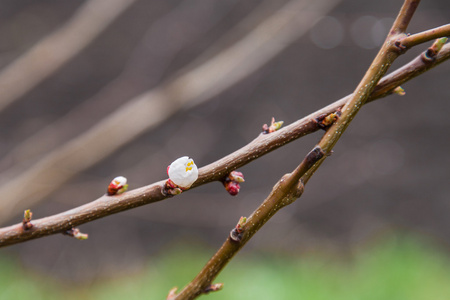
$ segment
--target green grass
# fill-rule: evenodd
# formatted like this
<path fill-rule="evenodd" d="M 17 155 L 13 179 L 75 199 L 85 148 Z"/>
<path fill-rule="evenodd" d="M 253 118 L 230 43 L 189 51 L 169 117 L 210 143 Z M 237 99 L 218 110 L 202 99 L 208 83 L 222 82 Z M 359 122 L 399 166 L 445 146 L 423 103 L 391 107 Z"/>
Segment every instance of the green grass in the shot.
<path fill-rule="evenodd" d="M 360 252 L 350 260 L 331 258 L 324 255 L 306 254 L 295 258 L 270 255 L 258 255 L 242 254 L 237 256 L 216 280 L 225 284 L 222 291 L 210 294 L 201 298 L 214 300 L 225 299 L 270 299 L 349 300 L 358 299 L 373 300 L 377 299 L 438 300 L 450 299 L 450 259 L 444 253 L 420 243 L 405 240 L 400 242 L 393 239 Z M 128 300 L 157 299 L 165 299 L 169 290 L 176 285 L 181 287 L 191 280 L 209 258 L 211 252 L 190 250 L 167 253 L 149 263 L 141 274 L 99 282 L 87 286 L 74 288 L 53 278 L 46 278 L 27 272 L 16 264 L 0 258 L 0 299 L 16 300 L 61 299 L 67 300 L 76 299 L 94 299 L 99 300 L 124 299 Z"/>

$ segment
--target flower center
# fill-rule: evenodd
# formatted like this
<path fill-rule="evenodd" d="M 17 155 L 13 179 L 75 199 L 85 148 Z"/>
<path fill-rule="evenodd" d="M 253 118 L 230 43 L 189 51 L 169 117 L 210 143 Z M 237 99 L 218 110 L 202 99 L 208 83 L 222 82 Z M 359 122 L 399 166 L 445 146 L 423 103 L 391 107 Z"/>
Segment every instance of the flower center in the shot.
<path fill-rule="evenodd" d="M 186 172 L 190 171 L 191 169 L 192 171 L 192 166 L 194 163 L 191 159 L 190 162 L 189 161 L 186 165 Z"/>

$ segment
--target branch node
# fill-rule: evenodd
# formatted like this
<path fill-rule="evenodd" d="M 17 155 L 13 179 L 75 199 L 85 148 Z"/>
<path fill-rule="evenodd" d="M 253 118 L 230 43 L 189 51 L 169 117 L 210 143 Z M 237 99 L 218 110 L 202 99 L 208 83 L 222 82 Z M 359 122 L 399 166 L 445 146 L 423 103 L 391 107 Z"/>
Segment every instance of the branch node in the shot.
<path fill-rule="evenodd" d="M 32 225 L 31 221 L 33 213 L 29 209 L 24 211 L 24 215 L 23 219 L 22 224 L 24 230 L 28 230 L 32 228 L 33 227 L 33 223 Z"/>
<path fill-rule="evenodd" d="M 165 196 L 172 196 L 180 194 L 183 192 L 183 189 L 182 189 L 175 184 L 173 182 L 171 179 L 168 179 L 162 187 L 161 189 L 161 193 Z"/>
<path fill-rule="evenodd" d="M 222 283 L 215 283 L 217 284 L 212 284 L 205 288 L 203 291 L 204 294 L 208 294 L 209 292 L 213 292 L 218 291 L 222 289 L 224 284 Z"/>
<path fill-rule="evenodd" d="M 436 40 L 435 41 L 432 46 L 431 46 L 421 55 L 423 61 L 424 59 L 424 62 L 433 62 L 435 59 L 437 55 L 445 44 L 447 42 L 448 38 L 444 37 Z"/>
<path fill-rule="evenodd" d="M 240 190 L 240 183 L 244 182 L 244 176 L 242 172 L 235 171 L 231 171 L 222 181 L 222 182 L 226 190 L 230 195 L 234 196 L 238 194 Z"/>
<path fill-rule="evenodd" d="M 321 114 L 316 118 L 312 120 L 322 129 L 325 130 L 327 130 L 329 126 L 330 126 L 335 122 L 336 122 L 341 115 L 341 110 L 339 107 L 335 112 L 328 114 Z"/>
<path fill-rule="evenodd" d="M 325 156 L 325 153 L 322 148 L 318 145 L 316 147 L 309 152 L 305 158 L 305 160 L 309 167 L 310 167 L 316 163 L 318 161 L 324 156 Z"/>
<path fill-rule="evenodd" d="M 281 121 L 275 122 L 274 116 L 273 118 L 272 116 L 271 125 L 269 126 L 266 124 L 265 123 L 262 127 L 262 133 L 265 134 L 271 133 L 276 131 L 280 129 L 284 123 L 284 121 Z"/>
<path fill-rule="evenodd" d="M 81 233 L 79 229 L 77 228 L 72 228 L 62 233 L 64 234 L 75 238 L 79 240 L 84 240 L 88 239 L 88 234 Z"/>
<path fill-rule="evenodd" d="M 233 230 L 231 230 L 230 235 L 231 240 L 236 242 L 240 242 L 242 238 L 243 234 L 245 230 L 244 226 L 246 225 L 247 221 L 247 217 L 245 217 L 241 216 L 238 222 Z"/>
<path fill-rule="evenodd" d="M 239 232 L 238 229 L 234 228 L 230 231 L 230 235 L 229 236 L 231 241 L 233 242 L 240 243 L 242 241 L 243 233 L 244 232 Z"/>
<path fill-rule="evenodd" d="M 397 52 L 399 54 L 404 54 L 407 50 L 409 48 L 402 43 L 402 39 L 400 38 L 393 43 L 393 48 L 392 46 L 393 51 Z"/>

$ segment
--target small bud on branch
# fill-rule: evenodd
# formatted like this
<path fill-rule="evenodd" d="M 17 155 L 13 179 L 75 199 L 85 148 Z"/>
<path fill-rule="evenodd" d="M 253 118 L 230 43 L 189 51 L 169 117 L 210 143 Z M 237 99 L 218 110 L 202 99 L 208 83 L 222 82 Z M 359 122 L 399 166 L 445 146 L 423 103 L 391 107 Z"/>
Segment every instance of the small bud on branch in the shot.
<path fill-rule="evenodd" d="M 247 222 L 247 218 L 242 216 L 239 220 L 236 226 L 231 230 L 230 235 L 230 239 L 236 242 L 240 242 L 242 238 L 244 230 L 244 227 Z"/>
<path fill-rule="evenodd" d="M 75 238 L 79 240 L 84 240 L 88 239 L 88 234 L 81 233 L 79 229 L 77 228 L 72 228 L 72 229 L 66 231 L 64 234 Z"/>
<path fill-rule="evenodd" d="M 29 209 L 24 211 L 24 215 L 22 223 L 24 230 L 28 230 L 32 228 L 33 227 L 33 223 L 32 225 L 31 221 L 33 213 Z"/>
<path fill-rule="evenodd" d="M 231 171 L 228 175 L 223 181 L 224 186 L 226 190 L 230 195 L 234 196 L 238 194 L 240 190 L 240 183 L 244 182 L 244 176 L 242 172 L 235 171 Z"/>
<path fill-rule="evenodd" d="M 271 125 L 269 126 L 266 124 L 265 123 L 262 127 L 262 133 L 265 134 L 271 133 L 276 131 L 280 129 L 284 123 L 284 121 L 280 121 L 276 122 L 275 121 L 274 117 L 272 117 Z"/>
<path fill-rule="evenodd" d="M 208 294 L 206 293 L 218 291 L 222 289 L 224 284 L 222 283 L 216 283 L 211 285 L 204 289 L 203 293 Z"/>
<path fill-rule="evenodd" d="M 437 55 L 438 55 L 442 48 L 446 43 L 448 39 L 447 37 L 436 39 L 432 46 L 430 46 L 427 50 L 422 56 L 422 57 L 424 60 L 433 61 Z"/>
<path fill-rule="evenodd" d="M 234 171 L 232 171 L 228 176 L 230 180 L 235 181 L 239 183 L 245 182 L 244 177 L 242 172 Z"/>
<path fill-rule="evenodd" d="M 325 130 L 335 122 L 336 122 L 341 114 L 340 108 L 334 112 L 330 114 L 323 114 L 318 116 L 315 120 L 317 124 L 320 128 Z"/>
<path fill-rule="evenodd" d="M 127 180 L 126 178 L 122 176 L 117 176 L 119 177 L 116 177 L 112 180 L 107 189 L 107 194 L 111 196 L 114 195 L 124 193 L 128 188 Z"/>
<path fill-rule="evenodd" d="M 398 94 L 396 95 L 404 96 L 406 93 L 404 89 L 400 86 L 396 87 L 393 91 L 393 93 Z"/>
<path fill-rule="evenodd" d="M 238 233 L 242 233 L 244 230 L 243 226 L 246 224 L 247 220 L 247 218 L 242 216 L 238 222 L 238 223 L 235 228 Z"/>

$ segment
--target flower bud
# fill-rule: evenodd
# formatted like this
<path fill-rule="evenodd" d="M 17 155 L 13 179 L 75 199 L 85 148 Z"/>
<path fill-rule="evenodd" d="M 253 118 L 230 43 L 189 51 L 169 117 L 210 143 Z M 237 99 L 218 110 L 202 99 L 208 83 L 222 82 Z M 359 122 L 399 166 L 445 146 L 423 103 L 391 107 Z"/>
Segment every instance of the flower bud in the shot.
<path fill-rule="evenodd" d="M 182 157 L 177 159 L 168 167 L 167 172 L 169 176 L 169 180 L 179 187 L 183 189 L 187 189 L 197 180 L 198 176 L 198 169 L 193 160 L 187 156 Z"/>
<path fill-rule="evenodd" d="M 275 122 L 275 120 L 276 119 L 272 118 L 271 124 L 269 128 L 269 133 L 275 132 L 276 131 L 280 129 L 284 123 L 284 121 L 281 121 Z"/>
<path fill-rule="evenodd" d="M 398 95 L 403 96 L 407 93 L 405 91 L 401 86 L 397 86 L 393 91 L 394 93 Z"/>
<path fill-rule="evenodd" d="M 247 218 L 242 216 L 239 220 L 239 221 L 235 228 L 238 233 L 242 233 L 243 231 L 243 227 L 247 222 Z"/>
<path fill-rule="evenodd" d="M 32 228 L 33 227 L 33 223 L 32 225 L 31 221 L 33 213 L 29 209 L 24 211 L 24 215 L 22 223 L 23 227 L 24 230 L 28 230 Z"/>
<path fill-rule="evenodd" d="M 119 177 L 114 178 L 109 185 L 107 191 L 108 195 L 111 195 L 120 194 L 126 191 L 128 187 L 127 180 L 126 178 L 122 176 L 117 176 Z"/>
<path fill-rule="evenodd" d="M 229 176 L 228 176 L 230 180 L 235 181 L 240 183 L 245 181 L 244 178 L 243 173 L 241 172 L 235 171 L 231 171 L 233 172 L 230 172 Z"/>
<path fill-rule="evenodd" d="M 171 195 L 176 195 L 181 194 L 183 190 L 180 188 L 177 187 L 173 188 L 167 189 L 167 193 Z"/>
<path fill-rule="evenodd" d="M 70 229 L 63 233 L 69 236 L 73 237 L 79 240 L 84 240 L 88 239 L 88 234 L 81 233 L 79 229 L 78 228 L 74 228 Z"/>
<path fill-rule="evenodd" d="M 240 186 L 238 182 L 234 181 L 229 181 L 224 183 L 225 187 L 225 188 L 230 195 L 234 196 L 238 194 L 240 189 Z"/>
<path fill-rule="evenodd" d="M 30 209 L 26 210 L 24 212 L 24 222 L 30 222 L 32 218 L 33 213 L 32 213 Z"/>
<path fill-rule="evenodd" d="M 284 121 L 281 121 L 275 122 L 275 120 L 272 116 L 271 125 L 269 126 L 266 124 L 265 123 L 262 127 L 262 133 L 265 134 L 271 133 L 276 131 L 280 129 L 284 123 Z"/>

